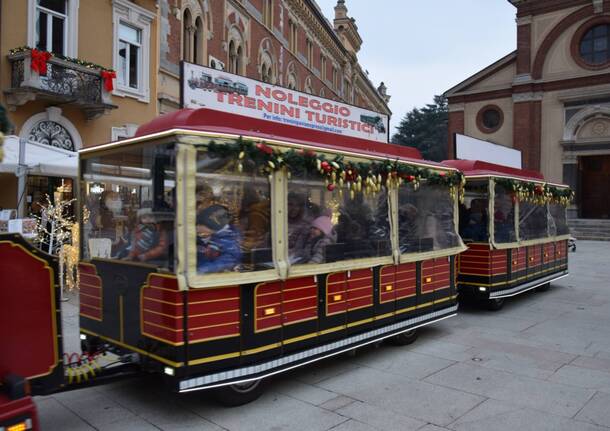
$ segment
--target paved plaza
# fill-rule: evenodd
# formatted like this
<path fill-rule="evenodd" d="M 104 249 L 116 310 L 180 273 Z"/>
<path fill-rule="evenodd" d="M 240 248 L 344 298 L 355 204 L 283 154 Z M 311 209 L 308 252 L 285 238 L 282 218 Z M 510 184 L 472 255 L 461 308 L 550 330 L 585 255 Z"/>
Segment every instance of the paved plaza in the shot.
<path fill-rule="evenodd" d="M 256 402 L 238 408 L 224 408 L 217 405 L 203 392 L 183 396 L 166 392 L 156 378 L 135 379 L 36 399 L 43 430 L 274 430 L 306 431 L 325 430 L 343 431 L 390 430 L 478 430 L 595 431 L 610 430 L 610 242 L 581 242 L 575 253 L 570 253 L 570 276 L 557 282 L 545 293 L 530 292 L 510 300 L 500 312 L 483 311 L 472 306 L 462 307 L 459 315 L 422 330 L 418 340 L 409 347 L 381 346 L 358 351 L 356 355 L 332 358 L 271 380 L 264 395 Z M 74 351 L 78 342 L 76 305 L 71 301 L 64 304 L 68 351 Z"/>

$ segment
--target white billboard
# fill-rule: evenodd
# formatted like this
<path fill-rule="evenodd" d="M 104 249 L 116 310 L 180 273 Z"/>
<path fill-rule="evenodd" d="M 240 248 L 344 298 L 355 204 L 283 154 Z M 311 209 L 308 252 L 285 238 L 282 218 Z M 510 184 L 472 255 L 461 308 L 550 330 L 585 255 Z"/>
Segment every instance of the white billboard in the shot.
<path fill-rule="evenodd" d="M 478 160 L 505 166 L 522 169 L 522 164 L 521 151 L 464 135 L 455 134 L 455 149 L 456 159 L 469 160 Z"/>
<path fill-rule="evenodd" d="M 372 111 L 304 93 L 269 84 L 211 68 L 184 62 L 182 67 L 182 107 L 196 109 L 201 107 L 289 125 L 386 143 L 388 142 L 388 116 Z"/>

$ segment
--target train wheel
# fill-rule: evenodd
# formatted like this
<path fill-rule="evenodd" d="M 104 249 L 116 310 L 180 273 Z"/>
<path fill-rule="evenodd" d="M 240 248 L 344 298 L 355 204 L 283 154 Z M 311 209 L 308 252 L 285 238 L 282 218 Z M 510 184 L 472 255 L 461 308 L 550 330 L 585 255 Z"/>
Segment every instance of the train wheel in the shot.
<path fill-rule="evenodd" d="M 388 342 L 393 345 L 400 346 L 405 346 L 413 343 L 418 337 L 418 333 L 417 329 L 412 329 L 414 330 L 407 331 L 396 335 L 388 339 Z"/>
<path fill-rule="evenodd" d="M 545 292 L 549 290 L 550 288 L 550 282 L 548 283 L 546 283 L 537 287 L 536 290 L 538 292 Z"/>
<path fill-rule="evenodd" d="M 501 309 L 504 305 L 505 299 L 503 298 L 497 298 L 493 299 L 489 299 L 487 302 L 487 309 L 491 311 L 497 311 Z"/>
<path fill-rule="evenodd" d="M 244 383 L 231 385 L 230 385 L 219 388 L 214 391 L 214 398 L 220 403 L 225 406 L 231 407 L 243 405 L 251 402 L 259 398 L 264 391 L 264 386 L 261 379 Z"/>

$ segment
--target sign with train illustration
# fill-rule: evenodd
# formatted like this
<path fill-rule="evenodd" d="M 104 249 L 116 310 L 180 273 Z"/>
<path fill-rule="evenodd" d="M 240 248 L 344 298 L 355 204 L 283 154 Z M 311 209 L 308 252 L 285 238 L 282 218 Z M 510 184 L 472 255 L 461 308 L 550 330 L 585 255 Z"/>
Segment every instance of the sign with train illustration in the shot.
<path fill-rule="evenodd" d="M 240 115 L 293 126 L 386 143 L 388 142 L 388 116 L 362 108 L 255 80 L 211 68 L 184 62 L 182 72 L 182 107 L 195 109 L 204 107 L 210 109 L 225 112 L 230 112 Z"/>

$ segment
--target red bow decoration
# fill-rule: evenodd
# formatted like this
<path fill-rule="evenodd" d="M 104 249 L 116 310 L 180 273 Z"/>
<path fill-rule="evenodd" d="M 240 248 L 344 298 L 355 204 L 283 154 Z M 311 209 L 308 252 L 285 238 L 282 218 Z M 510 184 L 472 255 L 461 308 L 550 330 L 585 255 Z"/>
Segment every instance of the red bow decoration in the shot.
<path fill-rule="evenodd" d="M 104 87 L 107 92 L 112 92 L 114 88 L 113 85 L 113 81 L 116 77 L 116 72 L 114 71 L 104 70 L 102 71 L 101 72 L 101 76 L 104 81 Z"/>
<path fill-rule="evenodd" d="M 46 75 L 47 71 L 47 62 L 52 57 L 51 53 L 45 51 L 41 51 L 36 49 L 31 49 L 31 69 L 41 75 Z"/>

